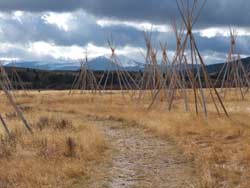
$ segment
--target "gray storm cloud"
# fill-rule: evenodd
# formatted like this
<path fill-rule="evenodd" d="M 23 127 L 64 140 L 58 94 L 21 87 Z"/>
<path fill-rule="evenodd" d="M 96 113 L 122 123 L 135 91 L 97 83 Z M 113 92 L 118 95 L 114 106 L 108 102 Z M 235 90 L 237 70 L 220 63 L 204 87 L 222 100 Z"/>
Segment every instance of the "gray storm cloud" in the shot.
<path fill-rule="evenodd" d="M 55 44 L 64 46 L 77 45 L 82 46 L 90 42 L 91 42 L 97 45 L 103 45 L 107 44 L 107 40 L 110 35 L 113 34 L 114 38 L 118 45 L 124 46 L 128 43 L 135 45 L 139 43 L 142 45 L 143 42 L 142 31 L 139 31 L 133 28 L 120 26 L 102 27 L 96 23 L 96 21 L 94 17 L 82 12 L 73 12 L 72 15 L 74 19 L 69 23 L 69 31 L 66 31 L 57 27 L 55 24 L 50 24 L 46 22 L 43 18 L 44 14 L 40 13 L 25 13 L 17 19 L 13 19 L 10 15 L 5 16 L 5 18 L 0 18 L 0 29 L 1 27 L 0 40 L 3 42 L 14 42 L 22 44 L 37 41 L 46 41 L 55 43 Z"/>
<path fill-rule="evenodd" d="M 21 48 L 8 48 L 0 51 L 0 56 L 8 57 L 17 55 L 24 59 L 30 59 L 33 55 L 26 50 L 25 46 L 39 41 L 43 41 L 57 46 L 68 47 L 76 45 L 81 47 L 90 43 L 100 47 L 107 46 L 107 39 L 112 33 L 116 45 L 120 47 L 127 46 L 131 46 L 143 48 L 145 45 L 142 30 L 130 25 L 123 24 L 118 24 L 102 26 L 97 21 L 101 19 L 112 21 L 116 20 L 121 21 L 129 21 L 135 24 L 144 21 L 154 24 L 167 24 L 174 18 L 179 18 L 179 14 L 175 0 L 78 0 L 62 0 L 58 1 L 44 0 L 8 0 L 0 2 L 0 30 L 0 42 L 7 44 L 18 44 Z M 246 0 L 208 0 L 207 3 L 195 28 L 227 27 L 230 25 L 238 26 L 248 29 L 250 13 L 247 8 L 250 7 L 250 1 Z M 218 54 L 227 54 L 230 40 L 228 36 L 218 36 L 206 37 L 197 32 L 195 34 L 198 46 L 205 56 L 210 56 Z M 68 30 L 66 31 L 55 24 L 48 23 L 43 17 L 51 12 L 62 14 L 66 12 L 71 14 L 72 18 L 67 26 Z M 155 46 L 161 41 L 168 43 L 168 48 L 171 52 L 175 50 L 175 39 L 172 32 L 162 32 L 156 31 L 153 33 Z M 249 43 L 249 34 L 243 34 L 237 37 L 238 51 L 243 54 L 247 54 L 250 52 Z M 17 18 L 13 18 L 13 13 L 18 10 L 23 11 L 21 16 Z"/>
<path fill-rule="evenodd" d="M 179 16 L 175 0 L 62 0 L 58 1 L 44 0 L 6 0 L 0 1 L 0 11 L 9 11 L 20 10 L 33 12 L 50 11 L 60 12 L 71 11 L 82 9 L 100 17 L 109 17 L 125 20 L 148 20 L 157 23 L 164 23 L 175 17 Z M 249 18 L 250 14 L 249 8 L 250 4 L 250 0 L 208 0 L 202 14 L 199 22 L 200 26 L 223 25 L 249 26 L 250 24 Z"/>

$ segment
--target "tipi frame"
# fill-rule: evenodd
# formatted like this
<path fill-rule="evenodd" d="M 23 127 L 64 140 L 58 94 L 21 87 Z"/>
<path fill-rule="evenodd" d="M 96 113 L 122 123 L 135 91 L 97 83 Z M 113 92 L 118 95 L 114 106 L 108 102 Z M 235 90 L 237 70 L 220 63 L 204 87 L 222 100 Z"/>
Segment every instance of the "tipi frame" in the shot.
<path fill-rule="evenodd" d="M 135 94 L 135 91 L 139 89 L 138 85 L 130 74 L 123 66 L 115 52 L 116 49 L 113 41 L 112 37 L 108 40 L 108 44 L 111 51 L 111 54 L 109 63 L 109 67 L 105 70 L 104 71 L 99 81 L 98 80 L 98 85 L 101 90 L 101 93 L 105 93 L 107 90 L 111 95 L 111 100 L 114 93 L 114 90 L 118 90 L 121 91 L 123 97 L 125 100 L 125 93 L 128 93 L 131 98 L 133 98 Z M 115 81 L 118 81 L 117 86 L 115 86 Z"/>
<path fill-rule="evenodd" d="M 226 98 L 228 91 L 233 90 L 235 90 L 236 96 L 236 97 L 240 97 L 240 99 L 244 101 L 246 93 L 249 91 L 250 85 L 250 80 L 246 70 L 241 60 L 240 54 L 236 53 L 237 49 L 236 44 L 237 34 L 235 30 L 231 28 L 230 29 L 230 47 L 227 60 L 227 63 L 224 64 L 221 70 L 218 75 L 215 85 L 216 85 L 219 80 L 223 80 L 221 82 L 221 94 L 222 92 L 224 98 Z"/>
<path fill-rule="evenodd" d="M 12 87 L 12 86 L 9 79 L 4 67 L 2 65 L 0 68 L 1 72 L 0 73 L 2 77 L 1 78 L 0 82 L 0 86 L 2 90 L 7 98 L 9 102 L 16 112 L 19 118 L 20 118 L 24 125 L 27 130 L 31 133 L 33 133 L 32 129 L 25 118 L 20 108 L 16 104 L 14 100 L 14 98 L 10 92 L 9 92 Z M 9 136 L 10 136 L 10 132 L 1 114 L 0 115 L 0 120 L 4 128 L 4 129 Z"/>
<path fill-rule="evenodd" d="M 193 0 L 187 0 L 189 1 L 181 0 L 176 0 L 177 6 L 179 11 L 186 30 L 185 36 L 183 41 L 176 53 L 176 56 L 174 57 L 173 64 L 176 62 L 183 63 L 185 67 L 192 91 L 194 98 L 194 103 L 196 114 L 199 114 L 201 108 L 206 117 L 208 116 L 206 90 L 208 90 L 209 97 L 211 98 L 217 113 L 220 115 L 221 108 L 223 112 L 227 117 L 228 115 L 227 111 L 219 94 L 217 90 L 214 86 L 206 69 L 206 66 L 201 55 L 196 42 L 193 32 L 193 27 L 197 21 L 206 2 L 206 0 L 201 1 Z M 171 110 L 173 101 L 175 100 L 175 92 L 172 91 L 172 93 L 169 98 L 169 110 Z M 189 104 L 191 103 L 187 103 L 187 99 L 186 97 L 185 102 L 186 109 L 190 109 Z M 172 76 L 173 81 L 170 82 L 176 83 L 177 78 Z M 170 83 L 170 93 L 176 85 L 174 83 L 172 88 Z M 189 59 L 186 55 L 187 51 L 189 55 Z M 204 79 L 204 81 L 201 80 Z"/>
<path fill-rule="evenodd" d="M 80 69 L 78 73 L 76 75 L 74 80 L 70 92 L 69 90 L 69 94 L 73 94 L 74 92 L 74 90 L 80 90 L 81 95 L 82 94 L 85 92 L 92 93 L 90 94 L 95 94 L 99 91 L 99 87 L 95 76 L 93 71 L 89 69 L 88 64 L 88 54 L 86 50 L 85 60 L 80 60 Z"/>
<path fill-rule="evenodd" d="M 143 74 L 139 84 L 140 86 L 138 101 L 139 103 L 150 91 L 150 93 L 152 100 L 154 96 L 157 92 L 164 84 L 163 71 L 162 73 L 161 67 L 163 67 L 163 63 L 167 65 L 167 55 L 166 53 L 165 55 L 163 51 L 163 55 L 165 59 L 162 62 L 162 66 L 158 65 L 157 54 L 157 50 L 153 48 L 152 43 L 152 31 L 150 32 L 144 32 L 144 37 L 146 45 L 146 50 L 147 48 L 145 59 L 145 66 Z M 167 48 L 162 45 L 162 49 L 165 50 Z"/>

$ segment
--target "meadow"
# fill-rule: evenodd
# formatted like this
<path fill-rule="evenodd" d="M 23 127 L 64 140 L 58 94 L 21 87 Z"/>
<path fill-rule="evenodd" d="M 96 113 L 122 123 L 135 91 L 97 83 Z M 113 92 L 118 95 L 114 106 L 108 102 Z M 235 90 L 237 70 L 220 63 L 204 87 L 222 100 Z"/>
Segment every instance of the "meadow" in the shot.
<path fill-rule="evenodd" d="M 149 110 L 145 108 L 151 102 L 149 97 L 140 101 L 124 98 L 120 92 L 113 92 L 111 101 L 111 94 L 107 92 L 101 95 L 86 93 L 81 94 L 77 91 L 72 95 L 68 95 L 68 91 L 28 91 L 27 95 L 21 92 L 15 93 L 15 99 L 33 129 L 33 134 L 27 132 L 2 93 L 1 98 L 0 110 L 11 131 L 11 135 L 7 136 L 1 126 L 0 157 L 0 187 L 83 187 L 88 187 L 88 181 L 92 179 L 99 179 L 106 173 L 95 170 L 100 166 L 110 162 L 113 154 L 110 149 L 111 145 L 107 134 L 94 122 L 120 122 L 124 126 L 129 128 L 136 127 L 141 131 L 167 141 L 171 140 L 174 144 L 181 151 L 181 155 L 193 164 L 195 169 L 194 176 L 198 177 L 199 184 L 195 186 L 190 185 L 186 187 L 216 188 L 226 187 L 231 188 L 238 187 L 247 188 L 250 184 L 250 96 L 243 101 L 234 98 L 233 93 L 224 102 L 230 117 L 215 113 L 212 102 L 208 98 L 208 118 L 201 113 L 197 116 L 194 111 L 184 112 L 183 100 L 176 98 L 172 111 L 168 111 L 164 101 L 160 100 Z"/>

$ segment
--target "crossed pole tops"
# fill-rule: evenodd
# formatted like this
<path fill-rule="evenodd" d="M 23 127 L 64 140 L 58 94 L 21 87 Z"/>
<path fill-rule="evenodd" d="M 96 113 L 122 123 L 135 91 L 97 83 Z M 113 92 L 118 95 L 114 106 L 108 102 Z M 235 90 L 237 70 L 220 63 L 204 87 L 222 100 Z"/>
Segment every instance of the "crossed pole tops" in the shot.
<path fill-rule="evenodd" d="M 155 50 L 151 50 L 151 60 L 153 65 L 157 65 L 157 51 Z"/>
<path fill-rule="evenodd" d="M 148 48 L 149 52 L 152 46 L 151 43 L 152 35 L 152 30 L 148 32 L 144 31 L 144 37 L 146 44 L 147 50 Z"/>
<path fill-rule="evenodd" d="M 111 52 L 112 54 L 110 55 L 115 56 L 115 46 L 113 41 L 112 34 L 110 38 L 110 39 L 107 40 L 109 46 L 111 50 Z"/>
<path fill-rule="evenodd" d="M 230 32 L 231 44 L 232 46 L 236 45 L 236 40 L 237 34 L 235 30 L 230 27 Z"/>
<path fill-rule="evenodd" d="M 229 30 L 230 28 L 230 48 L 229 52 L 228 57 L 229 60 L 236 59 L 238 58 L 238 54 L 236 54 L 236 43 L 237 33 L 235 29 L 232 29 L 230 26 Z"/>
<path fill-rule="evenodd" d="M 112 54 L 113 57 L 115 54 L 115 48 L 111 47 L 110 47 Z"/>
<path fill-rule="evenodd" d="M 166 61 L 167 61 L 167 52 L 165 51 L 163 51 L 162 56 L 163 56 L 163 60 Z"/>
<path fill-rule="evenodd" d="M 187 31 L 187 35 L 192 36 L 192 30 L 194 25 L 197 21 L 200 16 L 202 10 L 205 5 L 207 0 L 176 0 L 177 6 L 180 13 L 185 26 L 186 26 Z"/>
<path fill-rule="evenodd" d="M 167 43 L 164 43 L 164 44 L 160 42 L 160 44 L 162 52 L 162 56 L 163 60 L 162 58 L 164 64 L 168 63 L 167 47 Z"/>
<path fill-rule="evenodd" d="M 88 61 L 88 52 L 86 49 L 85 54 L 85 58 L 81 58 L 80 61 L 80 65 L 81 69 L 87 68 L 84 66 L 87 65 Z"/>

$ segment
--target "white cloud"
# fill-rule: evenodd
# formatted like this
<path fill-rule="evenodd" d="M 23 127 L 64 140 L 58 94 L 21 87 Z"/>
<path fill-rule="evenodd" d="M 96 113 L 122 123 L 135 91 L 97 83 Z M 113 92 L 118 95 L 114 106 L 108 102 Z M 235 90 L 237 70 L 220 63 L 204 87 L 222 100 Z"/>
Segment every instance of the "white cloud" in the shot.
<path fill-rule="evenodd" d="M 225 37 L 229 37 L 230 35 L 230 30 L 228 26 L 228 28 L 226 27 L 210 27 L 212 28 L 208 28 L 200 30 L 196 30 L 195 32 L 200 34 L 200 36 L 210 38 L 222 36 Z M 237 36 L 250 36 L 250 28 L 246 28 L 234 27 L 236 28 L 232 28 L 236 31 Z"/>
<path fill-rule="evenodd" d="M 204 55 L 202 56 L 206 64 L 208 64 L 221 63 L 226 62 L 227 56 L 227 54 L 225 53 L 221 53 L 213 51 L 204 51 L 203 53 Z"/>
<path fill-rule="evenodd" d="M 47 61 L 54 60 L 64 60 L 73 61 L 81 59 L 85 57 L 86 50 L 88 51 L 88 55 L 89 59 L 92 59 L 100 56 L 104 56 L 108 57 L 111 55 L 111 51 L 109 47 L 105 46 L 99 46 L 89 43 L 82 47 L 76 45 L 68 46 L 60 46 L 53 43 L 42 41 L 33 42 L 26 45 L 22 45 L 13 43 L 0 43 L 0 61 L 21 60 L 34 61 L 32 60 L 40 61 L 49 60 Z M 145 55 L 145 49 L 138 47 L 131 46 L 127 45 L 127 46 L 117 48 L 115 51 L 117 55 L 122 55 L 143 63 L 145 61 L 143 54 Z M 225 62 L 227 57 L 227 53 L 221 53 L 214 51 L 210 51 L 206 50 L 201 52 L 202 56 L 206 64 L 209 64 Z M 168 56 L 171 61 L 176 53 L 173 51 L 168 51 Z M 162 56 L 161 51 L 158 51 L 158 60 L 160 64 Z M 247 54 L 241 54 L 241 57 L 247 57 Z M 189 54 L 187 50 L 187 55 Z"/>
<path fill-rule="evenodd" d="M 0 64 L 4 64 L 2 65 L 6 64 L 6 62 L 18 61 L 21 59 L 17 58 L 5 57 L 0 57 Z"/>
<path fill-rule="evenodd" d="M 149 30 L 151 29 L 160 33 L 154 33 L 152 44 L 159 50 L 158 55 L 160 59 L 159 41 L 167 41 L 170 53 L 169 58 L 173 58 L 175 46 L 175 39 L 170 25 L 162 25 L 158 24 L 154 25 L 149 22 L 125 21 L 106 19 L 99 19 L 81 10 L 69 13 L 59 13 L 45 12 L 37 13 L 17 11 L 10 13 L 0 13 L 0 59 L 17 58 L 21 60 L 42 60 L 57 59 L 76 60 L 84 57 L 85 49 L 88 49 L 89 59 L 104 55 L 109 56 L 111 53 L 109 47 L 105 46 L 106 39 L 111 32 L 113 35 L 118 47 L 115 52 L 119 55 L 123 55 L 142 62 L 144 61 L 145 49 L 137 46 L 143 46 L 143 34 L 139 31 Z M 204 52 L 202 54 L 207 63 L 214 63 L 223 61 L 227 58 L 222 58 L 220 54 L 204 51 L 209 50 L 213 51 L 217 50 L 226 53 L 229 47 L 230 42 L 229 35 L 229 27 L 210 27 L 203 29 L 193 31 L 202 37 L 198 38 L 199 45 Z M 239 37 L 237 39 L 237 44 L 239 52 L 246 53 L 250 50 L 249 44 L 250 28 L 235 28 Z M 213 39 L 213 37 L 219 37 L 219 39 Z"/>
<path fill-rule="evenodd" d="M 89 43 L 86 45 L 82 47 L 77 45 L 67 46 L 59 46 L 52 43 L 47 42 L 43 41 L 37 41 L 39 42 L 30 43 L 28 46 L 27 51 L 33 58 L 37 60 L 42 59 L 45 57 L 51 57 L 54 59 L 76 60 L 78 60 L 84 58 L 86 49 L 88 53 L 88 57 L 91 59 L 101 56 L 110 56 L 111 54 L 111 50 L 109 47 L 101 46 L 97 46 L 91 43 Z M 116 54 L 119 55 L 124 55 L 137 60 L 141 60 L 140 53 L 143 49 L 138 47 L 126 46 L 125 47 L 117 48 L 116 50 Z M 1 50 L 1 46 L 0 44 L 0 48 Z"/>
<path fill-rule="evenodd" d="M 111 54 L 111 49 L 108 47 L 101 46 L 97 46 L 91 43 L 88 44 L 82 48 L 82 52 L 88 51 L 88 55 L 90 59 L 95 58 L 101 56 L 105 56 L 109 57 Z M 115 53 L 118 55 L 123 55 L 139 61 L 140 59 L 141 61 L 141 56 L 140 52 L 144 52 L 144 49 L 143 49 L 139 47 L 127 46 L 123 46 L 125 47 L 122 47 L 115 49 Z M 83 52 L 82 55 L 84 55 Z"/>
<path fill-rule="evenodd" d="M 58 46 L 52 43 L 41 41 L 37 41 L 39 42 L 30 43 L 28 50 L 28 52 L 35 55 L 39 57 L 48 56 L 50 56 L 56 59 L 65 59 L 76 60 L 82 58 L 83 50 L 81 47 L 75 45 L 71 46 Z"/>
<path fill-rule="evenodd" d="M 56 13 L 51 12 L 44 14 L 42 17 L 42 19 L 46 22 L 44 23 L 55 25 L 60 29 L 65 31 L 69 31 L 70 30 L 70 26 L 73 19 L 74 19 L 74 15 L 73 17 L 72 13 Z"/>
<path fill-rule="evenodd" d="M 119 26 L 133 27 L 134 28 L 138 30 L 144 31 L 145 30 L 150 30 L 160 32 L 167 32 L 171 31 L 171 27 L 167 25 L 161 25 L 153 24 L 149 22 L 142 22 L 124 21 L 108 19 L 101 19 L 97 21 L 97 24 L 101 26 L 102 27 Z"/>
<path fill-rule="evenodd" d="M 20 22 L 22 22 L 22 17 L 24 16 L 24 12 L 22 11 L 16 11 L 12 13 L 12 18 Z"/>

